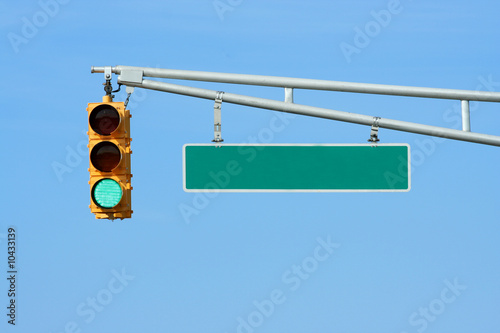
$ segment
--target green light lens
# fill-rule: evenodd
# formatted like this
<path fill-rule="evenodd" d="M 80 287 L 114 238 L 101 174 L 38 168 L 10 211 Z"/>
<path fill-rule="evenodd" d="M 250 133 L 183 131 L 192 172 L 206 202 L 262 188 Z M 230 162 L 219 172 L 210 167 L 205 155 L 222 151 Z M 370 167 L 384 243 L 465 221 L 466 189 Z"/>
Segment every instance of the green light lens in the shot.
<path fill-rule="evenodd" d="M 96 204 L 103 208 L 112 208 L 117 205 L 120 201 L 123 195 L 121 187 L 115 180 L 109 179 L 102 179 L 94 185 L 92 196 Z"/>

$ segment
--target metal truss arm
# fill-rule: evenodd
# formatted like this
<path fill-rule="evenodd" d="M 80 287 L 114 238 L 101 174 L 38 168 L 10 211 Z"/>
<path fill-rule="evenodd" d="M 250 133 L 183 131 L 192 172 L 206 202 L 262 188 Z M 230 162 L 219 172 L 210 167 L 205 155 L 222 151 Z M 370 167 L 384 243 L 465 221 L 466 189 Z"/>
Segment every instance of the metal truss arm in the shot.
<path fill-rule="evenodd" d="M 416 97 L 461 100 L 491 102 L 500 102 L 500 92 L 492 92 L 435 88 L 390 85 L 347 82 L 270 76 L 196 71 L 167 69 L 142 67 L 120 66 L 116 66 L 111 68 L 114 74 L 120 74 L 131 71 L 138 71 L 142 72 L 144 77 L 153 77 L 160 78 L 212 82 L 263 86 L 289 88 L 332 91 L 388 95 Z M 92 73 L 103 73 L 105 67 L 92 67 Z"/>
<path fill-rule="evenodd" d="M 224 92 L 224 102 L 264 109 L 315 117 L 372 126 L 374 122 L 374 117 L 370 116 L 328 109 L 273 100 Z M 426 125 L 396 120 L 380 118 L 377 125 L 382 128 L 453 139 L 496 146 L 500 146 L 500 136 L 496 136 Z M 135 83 L 127 82 L 126 84 L 136 87 L 166 92 L 212 100 L 217 98 L 217 91 L 174 84 L 143 79 L 141 83 Z"/>
<path fill-rule="evenodd" d="M 429 88 L 398 86 L 331 81 L 267 76 L 191 71 L 127 66 L 111 67 L 112 73 L 119 74 L 118 83 L 133 87 L 137 87 L 213 100 L 217 98 L 217 91 L 143 79 L 143 77 L 151 77 L 175 79 L 265 86 L 280 87 L 285 88 L 286 94 L 285 102 L 228 93 L 224 93 L 224 102 L 260 108 L 359 124 L 372 126 L 376 118 L 378 127 L 395 130 L 496 146 L 500 146 L 500 136 L 470 132 L 470 124 L 469 101 L 500 102 L 500 93 L 494 92 Z M 389 95 L 460 100 L 462 104 L 463 130 L 458 130 L 428 125 L 383 118 L 297 104 L 293 103 L 293 88 L 303 89 L 322 90 Z M 92 67 L 91 72 L 96 73 L 104 73 L 110 67 Z"/>

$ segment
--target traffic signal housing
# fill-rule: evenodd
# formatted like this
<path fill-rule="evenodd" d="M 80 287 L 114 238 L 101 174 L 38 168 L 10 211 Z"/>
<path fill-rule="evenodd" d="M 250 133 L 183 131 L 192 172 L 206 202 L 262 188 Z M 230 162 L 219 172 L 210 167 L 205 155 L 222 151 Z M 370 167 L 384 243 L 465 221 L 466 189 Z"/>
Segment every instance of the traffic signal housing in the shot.
<path fill-rule="evenodd" d="M 87 108 L 88 114 L 89 157 L 90 165 L 90 188 L 91 200 L 90 209 L 97 219 L 118 219 L 131 218 L 132 213 L 131 204 L 131 163 L 130 156 L 132 152 L 130 146 L 130 111 L 126 109 L 124 102 L 113 102 L 110 95 L 105 95 L 102 103 L 89 103 Z"/>

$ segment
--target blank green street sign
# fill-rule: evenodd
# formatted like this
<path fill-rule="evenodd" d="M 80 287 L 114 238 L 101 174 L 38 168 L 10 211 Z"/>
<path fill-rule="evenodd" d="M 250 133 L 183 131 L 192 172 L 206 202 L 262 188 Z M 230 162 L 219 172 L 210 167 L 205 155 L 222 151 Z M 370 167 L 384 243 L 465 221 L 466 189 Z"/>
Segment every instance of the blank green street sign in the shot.
<path fill-rule="evenodd" d="M 356 144 L 350 145 L 338 144 L 187 144 L 183 148 L 183 168 L 184 190 L 188 192 L 362 192 L 370 191 L 401 192 L 410 190 L 410 147 L 406 144 Z"/>

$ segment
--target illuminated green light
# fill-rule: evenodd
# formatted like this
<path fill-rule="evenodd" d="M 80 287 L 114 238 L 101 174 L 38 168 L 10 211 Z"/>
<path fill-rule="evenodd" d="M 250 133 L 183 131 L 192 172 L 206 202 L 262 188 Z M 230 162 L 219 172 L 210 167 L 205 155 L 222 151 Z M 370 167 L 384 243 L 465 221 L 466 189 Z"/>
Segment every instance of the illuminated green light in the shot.
<path fill-rule="evenodd" d="M 102 179 L 93 186 L 92 196 L 96 204 L 103 208 L 112 208 L 117 205 L 120 201 L 122 197 L 123 193 L 121 187 L 115 180 L 111 179 Z"/>

